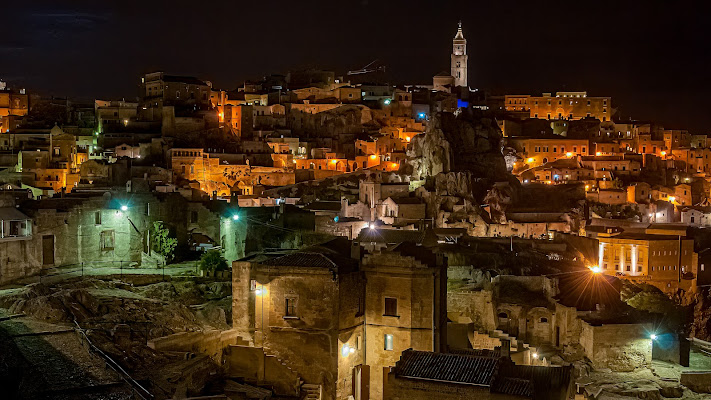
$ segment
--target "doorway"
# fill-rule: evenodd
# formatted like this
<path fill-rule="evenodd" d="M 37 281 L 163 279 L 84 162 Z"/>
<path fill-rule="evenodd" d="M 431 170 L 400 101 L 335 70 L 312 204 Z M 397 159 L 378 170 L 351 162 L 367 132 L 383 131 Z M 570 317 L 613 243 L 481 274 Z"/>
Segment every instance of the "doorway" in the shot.
<path fill-rule="evenodd" d="M 54 239 L 55 239 L 53 235 L 44 235 L 42 238 L 42 261 L 43 265 L 54 265 L 55 261 L 54 256 L 55 247 L 54 249 Z"/>

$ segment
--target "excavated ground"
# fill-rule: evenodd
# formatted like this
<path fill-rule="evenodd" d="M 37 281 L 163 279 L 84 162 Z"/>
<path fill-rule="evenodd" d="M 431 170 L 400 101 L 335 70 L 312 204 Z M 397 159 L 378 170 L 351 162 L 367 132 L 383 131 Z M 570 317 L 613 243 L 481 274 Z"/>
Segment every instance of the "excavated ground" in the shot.
<path fill-rule="evenodd" d="M 127 371 L 129 375 L 158 398 L 219 393 L 221 382 L 218 366 L 204 355 L 186 359 L 185 354 L 156 352 L 146 346 L 146 340 L 179 332 L 208 329 L 229 329 L 231 322 L 231 283 L 190 278 L 174 278 L 167 282 L 154 282 L 133 278 L 134 284 L 110 278 L 86 277 L 54 283 L 35 283 L 19 288 L 0 290 L 0 383 L 10 388 L 14 398 L 130 398 L 131 388 L 118 373 L 106 368 L 104 359 L 92 351 L 75 328 L 81 327 L 92 343 Z"/>

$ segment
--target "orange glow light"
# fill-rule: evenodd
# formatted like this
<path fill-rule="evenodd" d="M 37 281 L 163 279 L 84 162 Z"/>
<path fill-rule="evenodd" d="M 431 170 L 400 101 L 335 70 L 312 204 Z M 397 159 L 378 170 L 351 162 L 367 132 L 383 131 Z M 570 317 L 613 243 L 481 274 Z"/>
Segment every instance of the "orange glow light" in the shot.
<path fill-rule="evenodd" d="M 567 152 L 566 155 L 568 158 L 572 157 L 573 155 L 573 153 L 571 152 Z"/>
<path fill-rule="evenodd" d="M 371 154 L 370 159 L 373 160 L 377 159 L 377 155 L 372 155 Z"/>
<path fill-rule="evenodd" d="M 410 142 L 411 140 L 410 136 L 408 136 L 405 138 L 407 142 Z"/>
<path fill-rule="evenodd" d="M 665 156 L 667 154 L 666 151 L 661 151 L 661 156 Z"/>
<path fill-rule="evenodd" d="M 396 163 L 392 163 L 392 168 L 398 168 L 398 164 Z"/>
<path fill-rule="evenodd" d="M 602 152 L 596 152 L 596 156 L 601 156 L 602 154 Z"/>

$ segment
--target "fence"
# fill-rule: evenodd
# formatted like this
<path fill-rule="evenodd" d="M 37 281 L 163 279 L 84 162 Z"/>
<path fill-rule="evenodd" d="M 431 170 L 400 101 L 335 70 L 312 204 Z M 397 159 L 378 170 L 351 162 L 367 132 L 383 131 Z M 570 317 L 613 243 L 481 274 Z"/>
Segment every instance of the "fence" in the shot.
<path fill-rule="evenodd" d="M 140 269 L 151 269 L 160 270 L 164 280 L 165 276 L 165 263 L 161 263 L 160 267 L 152 268 L 142 268 L 136 265 L 136 263 L 131 261 L 87 261 L 84 262 L 41 269 L 39 275 L 40 283 L 44 279 L 49 279 L 53 278 L 66 279 L 73 277 L 82 277 L 86 274 L 91 275 L 95 275 L 97 270 L 104 270 L 117 269 L 122 279 L 123 278 L 124 270 L 128 271 Z"/>

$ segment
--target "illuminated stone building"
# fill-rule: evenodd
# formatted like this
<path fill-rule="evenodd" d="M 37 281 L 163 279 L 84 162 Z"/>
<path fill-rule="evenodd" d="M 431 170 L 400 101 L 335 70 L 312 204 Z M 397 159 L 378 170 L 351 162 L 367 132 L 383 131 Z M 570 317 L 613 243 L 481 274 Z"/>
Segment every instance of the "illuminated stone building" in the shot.
<path fill-rule="evenodd" d="M 162 110 L 163 106 L 172 106 L 194 111 L 201 110 L 208 110 L 211 106 L 211 88 L 210 84 L 194 77 L 169 75 L 162 72 L 154 72 L 144 75 L 141 79 L 141 93 L 142 99 L 139 110 L 140 119 L 148 121 L 162 120 L 163 116 Z"/>
<path fill-rule="evenodd" d="M 295 183 L 295 176 L 292 168 L 261 166 L 250 166 L 247 155 L 243 154 L 210 153 L 198 148 L 172 148 L 171 153 L 171 168 L 175 177 L 197 182 L 200 190 L 212 195 L 227 197 L 233 192 L 239 192 L 243 187 L 258 184 L 273 186 L 281 186 Z"/>
<path fill-rule="evenodd" d="M 29 111 L 29 96 L 26 94 L 25 89 L 15 90 L 7 88 L 5 82 L 0 81 L 0 133 L 7 132 L 13 127 L 12 121 L 14 118 L 27 115 Z"/>
<path fill-rule="evenodd" d="M 681 235 L 651 233 L 648 229 L 645 233 L 600 233 L 597 238 L 599 242 L 599 265 L 603 273 L 610 274 L 622 274 L 630 276 L 646 276 L 654 280 L 681 280 L 682 274 L 693 272 L 696 267 L 696 255 L 693 248 L 694 241 Z"/>
<path fill-rule="evenodd" d="M 458 26 L 457 32 L 453 40 L 453 51 L 451 55 L 451 76 L 454 77 L 454 86 L 467 87 L 468 85 L 468 58 L 466 45 L 468 45 L 462 31 L 461 21 Z"/>
<path fill-rule="evenodd" d="M 511 137 L 506 140 L 522 157 L 522 161 L 530 167 L 533 167 L 553 161 L 557 159 L 568 158 L 578 155 L 587 155 L 589 148 L 589 141 L 584 139 L 552 138 L 546 138 L 542 139 L 536 138 Z"/>
<path fill-rule="evenodd" d="M 347 399 L 351 396 L 362 399 L 382 399 L 384 369 L 395 365 L 404 350 L 442 351 L 446 344 L 446 261 L 442 256 L 412 244 L 400 244 L 390 249 L 363 255 L 361 247 L 343 238 L 338 238 L 319 246 L 314 246 L 281 256 L 257 256 L 233 263 L 233 327 L 268 353 L 280 358 L 308 384 L 321 386 L 322 399 Z"/>
<path fill-rule="evenodd" d="M 118 101 L 111 101 L 95 100 L 95 112 L 97 124 L 97 132 L 101 133 L 105 131 L 105 130 L 128 125 L 128 123 L 136 119 L 138 108 L 138 103 L 134 102 Z"/>
<path fill-rule="evenodd" d="M 550 93 L 545 93 L 541 96 L 521 95 L 505 95 L 505 110 L 511 112 L 515 112 L 528 118 L 551 119 L 563 119 L 576 120 L 586 118 L 595 118 L 601 121 L 610 121 L 612 116 L 611 97 L 588 97 L 587 92 L 556 92 L 555 97 Z"/>
<path fill-rule="evenodd" d="M 668 151 L 677 149 L 682 148 L 687 148 L 691 146 L 691 136 L 689 132 L 685 130 L 664 130 L 664 139 L 665 149 Z"/>

